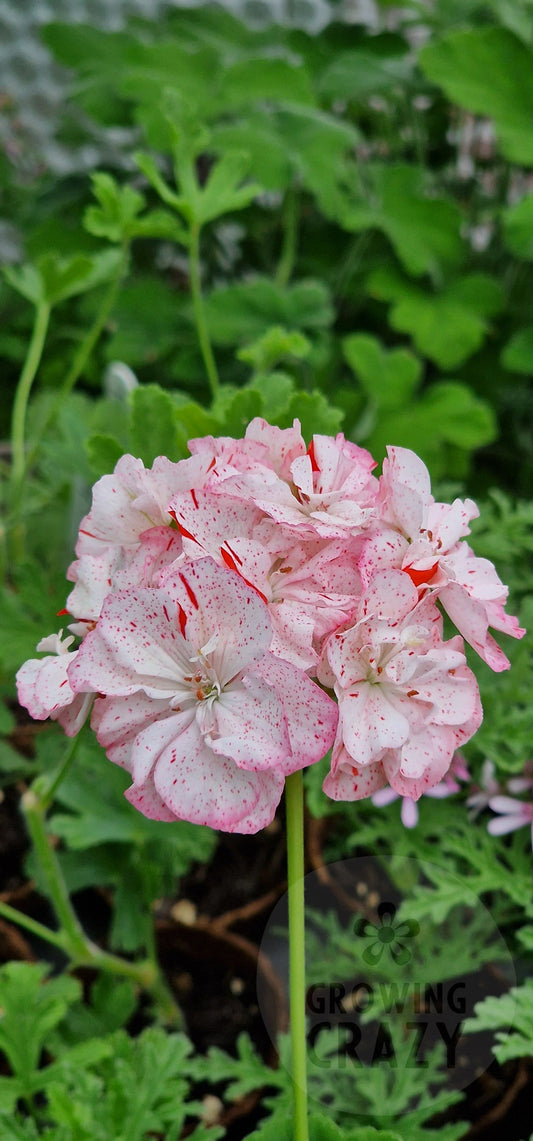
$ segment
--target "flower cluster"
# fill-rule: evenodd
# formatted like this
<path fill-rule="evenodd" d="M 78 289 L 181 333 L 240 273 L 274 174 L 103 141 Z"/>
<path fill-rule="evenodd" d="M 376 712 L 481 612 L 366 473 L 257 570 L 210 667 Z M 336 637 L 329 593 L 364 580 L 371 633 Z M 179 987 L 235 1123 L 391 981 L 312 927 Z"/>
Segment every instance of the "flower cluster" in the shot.
<path fill-rule="evenodd" d="M 376 464 L 368 452 L 338 436 L 315 435 L 307 448 L 298 422 L 284 431 L 256 418 L 240 440 L 208 437 L 191 441 L 189 458 L 176 463 L 160 456 L 148 471 L 140 460 L 127 455 L 95 485 L 91 509 L 80 525 L 75 561 L 67 572 L 73 588 L 66 602 L 70 635 L 46 637 L 37 647 L 48 656 L 26 662 L 18 673 L 19 698 L 35 718 L 55 717 L 70 736 L 77 732 L 91 706 L 91 723 L 109 758 L 132 774 L 128 799 L 146 815 L 162 820 L 187 819 L 228 831 L 255 832 L 273 819 L 286 775 L 317 761 L 332 747 L 332 761 L 324 792 L 336 800 L 364 798 L 388 784 L 397 794 L 415 799 L 443 780 L 456 750 L 477 730 L 482 717 L 477 683 L 465 660 L 463 637 L 495 671 L 510 664 L 488 631 L 489 626 L 520 638 L 523 632 L 504 609 L 507 592 L 490 562 L 477 558 L 464 540 L 477 510 L 473 502 L 435 503 L 424 463 L 409 450 L 390 447 L 379 480 L 372 473 Z M 445 642 L 439 602 L 461 632 Z"/>

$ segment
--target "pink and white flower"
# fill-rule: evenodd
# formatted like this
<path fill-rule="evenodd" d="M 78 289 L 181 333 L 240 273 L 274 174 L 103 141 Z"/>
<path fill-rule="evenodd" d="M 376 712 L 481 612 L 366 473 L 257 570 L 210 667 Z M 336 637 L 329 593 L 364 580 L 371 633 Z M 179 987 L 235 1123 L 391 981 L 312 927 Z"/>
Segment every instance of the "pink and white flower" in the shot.
<path fill-rule="evenodd" d="M 27 662 L 18 673 L 19 698 L 36 718 L 57 718 L 69 734 L 75 733 L 93 702 L 92 724 L 109 757 L 132 773 L 128 798 L 147 815 L 166 820 L 187 819 L 231 831 L 254 832 L 272 819 L 286 775 L 320 759 L 334 740 L 331 771 L 323 787 L 333 799 L 358 799 L 391 785 L 381 796 L 401 795 L 412 820 L 416 799 L 424 792 L 449 789 L 448 771 L 456 750 L 477 729 L 482 717 L 476 680 L 467 666 L 461 636 L 443 642 L 440 602 L 466 639 L 496 671 L 509 664 L 487 627 L 519 637 L 525 632 L 504 611 L 507 592 L 490 561 L 477 558 L 464 540 L 478 511 L 471 499 L 447 505 L 434 502 L 426 466 L 410 450 L 390 447 L 378 482 L 371 454 L 343 438 L 316 434 L 307 449 L 298 422 L 281 430 L 256 417 L 242 439 L 207 437 L 190 442 L 191 457 L 176 463 L 160 456 L 149 469 L 132 456 L 123 456 L 112 473 L 95 484 L 91 509 L 81 524 L 74 562 L 67 573 L 73 587 L 67 601 L 71 633 L 83 639 L 76 651 L 72 637 L 53 636 L 38 645 L 48 656 Z M 335 689 L 338 707 L 313 680 Z"/>
<path fill-rule="evenodd" d="M 376 791 L 388 782 L 399 795 L 417 798 L 440 781 L 448 769 L 456 748 L 470 737 L 481 724 L 482 714 L 477 683 L 466 662 L 460 637 L 441 641 L 442 619 L 430 597 L 419 602 L 416 587 L 401 571 L 378 572 L 361 598 L 355 627 L 330 638 L 326 646 L 328 666 L 322 676 L 332 677 L 339 705 L 339 725 L 333 750 L 331 771 L 324 784 L 324 791 L 334 799 L 359 799 Z"/>
<path fill-rule="evenodd" d="M 490 561 L 476 557 L 468 545 L 461 541 L 470 531 L 469 522 L 480 514 L 474 501 L 456 499 L 452 505 L 436 503 L 431 495 L 429 474 L 421 459 L 408 449 L 388 447 L 380 484 L 381 524 L 368 539 L 361 560 L 360 569 L 363 581 L 369 581 L 378 570 L 393 567 L 404 570 L 421 593 L 429 591 L 436 595 L 459 631 L 491 668 L 498 672 L 509 667 L 509 661 L 488 630 L 489 626 L 517 638 L 525 635 L 515 618 L 506 614 L 504 608 L 508 592 Z"/>
<path fill-rule="evenodd" d="M 494 836 L 503 835 L 525 826 L 531 826 L 531 843 L 533 849 L 533 803 L 520 800 L 516 798 L 503 795 L 496 795 L 489 800 L 488 805 L 498 815 L 489 822 L 487 827 L 490 834 Z"/>
<path fill-rule="evenodd" d="M 36 648 L 38 652 L 47 652 L 44 658 L 27 660 L 18 671 L 16 680 L 19 700 L 35 720 L 44 720 L 48 718 L 59 721 L 68 736 L 75 736 L 85 721 L 95 693 L 91 692 L 80 694 L 74 693 L 69 682 L 68 669 L 76 658 L 77 651 L 70 648 L 75 640 L 74 636 L 68 636 L 62 640 L 63 631 L 41 639 Z"/>
<path fill-rule="evenodd" d="M 134 781 L 126 796 L 144 812 L 158 819 L 185 819 L 228 831 L 255 832 L 271 821 L 283 790 L 284 776 L 321 758 L 333 740 L 337 718 L 335 703 L 301 671 L 270 654 L 271 624 L 265 604 L 238 576 L 206 558 L 177 568 L 161 587 L 120 592 L 107 598 L 97 627 L 83 642 L 68 677 L 75 692 L 97 689 L 101 695 L 94 704 L 93 726 L 110 759 L 128 769 Z"/>
<path fill-rule="evenodd" d="M 358 533 L 375 518 L 378 481 L 370 474 L 376 463 L 367 451 L 349 442 L 339 433 L 336 438 L 315 435 L 306 453 L 298 456 L 292 461 L 288 478 L 282 479 L 271 466 L 257 466 L 238 475 L 229 475 L 219 483 L 212 475 L 209 485 L 214 491 L 222 489 L 224 493 L 251 501 L 277 524 L 297 531 L 299 538 L 341 538 Z"/>
<path fill-rule="evenodd" d="M 268 518 L 255 506 L 228 495 L 204 490 L 178 496 L 172 502 L 171 511 L 182 537 L 184 558 L 194 560 L 209 555 L 238 574 L 246 584 L 254 588 L 268 606 L 273 629 L 272 652 L 302 668 L 316 670 L 323 638 L 348 620 L 355 608 L 359 582 L 356 543 L 344 540 L 298 542 Z"/>

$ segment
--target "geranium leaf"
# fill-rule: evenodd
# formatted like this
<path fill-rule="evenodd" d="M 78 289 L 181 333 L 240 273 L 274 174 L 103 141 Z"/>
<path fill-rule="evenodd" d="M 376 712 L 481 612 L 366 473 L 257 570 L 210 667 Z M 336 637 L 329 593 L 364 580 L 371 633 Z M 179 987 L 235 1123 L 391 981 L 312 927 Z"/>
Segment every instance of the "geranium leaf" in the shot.
<path fill-rule="evenodd" d="M 374 297 L 392 302 L 389 320 L 392 327 L 401 332 L 410 333 L 418 349 L 427 357 L 445 369 L 456 368 L 479 348 L 489 330 L 488 319 L 499 312 L 504 302 L 502 289 L 495 279 L 485 274 L 470 274 L 455 281 L 437 294 L 417 286 L 391 269 L 375 270 L 368 282 L 369 293 Z"/>
<path fill-rule="evenodd" d="M 427 273 L 440 277 L 444 267 L 457 267 L 464 258 L 464 247 L 461 235 L 461 214 L 455 203 L 450 200 L 429 195 L 425 172 L 413 166 L 397 164 L 389 167 L 375 166 L 367 171 L 371 181 L 370 202 L 363 201 L 347 204 L 342 223 L 347 230 L 359 231 L 374 228 L 382 230 L 390 240 L 399 259 L 410 274 L 417 276 Z"/>
<path fill-rule="evenodd" d="M 533 135 L 531 128 L 533 113 L 533 51 L 505 27 L 488 27 L 455 31 L 426 45 L 419 54 L 419 63 L 428 78 L 442 87 L 453 101 L 475 113 L 493 117 L 502 152 L 512 162 L 530 165 L 533 161 Z"/>

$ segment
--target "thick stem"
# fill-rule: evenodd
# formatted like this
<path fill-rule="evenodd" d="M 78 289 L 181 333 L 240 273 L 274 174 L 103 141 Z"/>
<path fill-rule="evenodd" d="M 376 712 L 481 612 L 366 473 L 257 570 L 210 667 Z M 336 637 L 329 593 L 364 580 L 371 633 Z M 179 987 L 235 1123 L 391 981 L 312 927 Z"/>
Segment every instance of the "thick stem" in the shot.
<path fill-rule="evenodd" d="M 217 368 L 210 341 L 201 288 L 200 259 L 199 248 L 200 228 L 196 223 L 192 223 L 190 231 L 189 262 L 190 282 L 194 316 L 198 339 L 213 399 L 217 396 L 219 389 L 219 380 Z"/>
<path fill-rule="evenodd" d="M 305 924 L 304 901 L 304 839 L 303 816 L 303 772 L 299 771 L 286 778 L 286 811 L 289 919 L 289 953 L 290 957 L 289 978 L 292 1055 L 292 1077 L 294 1104 L 294 1141 L 308 1141 L 307 1080 L 306 1058 L 307 1054 L 305 1010 Z"/>

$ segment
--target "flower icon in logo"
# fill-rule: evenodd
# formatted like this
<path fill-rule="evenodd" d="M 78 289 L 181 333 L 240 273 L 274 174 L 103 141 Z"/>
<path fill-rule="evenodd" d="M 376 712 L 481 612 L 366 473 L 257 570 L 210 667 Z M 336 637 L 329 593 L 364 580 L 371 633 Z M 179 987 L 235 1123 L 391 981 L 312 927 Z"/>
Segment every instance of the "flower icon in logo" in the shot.
<path fill-rule="evenodd" d="M 378 907 L 379 923 L 375 924 L 363 920 L 356 925 L 356 933 L 367 941 L 367 945 L 362 955 L 363 960 L 371 966 L 377 965 L 386 951 L 397 965 L 401 966 L 407 964 L 412 957 L 412 951 L 403 941 L 413 939 L 419 933 L 420 927 L 418 922 L 414 920 L 403 920 L 397 923 L 395 921 L 396 908 L 393 903 L 383 902 Z"/>

